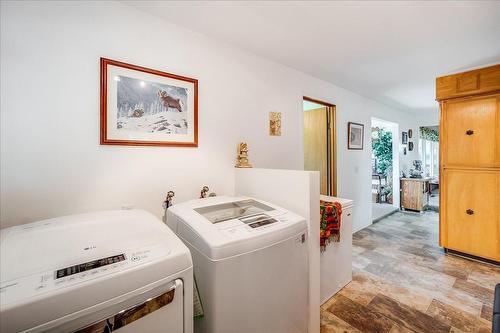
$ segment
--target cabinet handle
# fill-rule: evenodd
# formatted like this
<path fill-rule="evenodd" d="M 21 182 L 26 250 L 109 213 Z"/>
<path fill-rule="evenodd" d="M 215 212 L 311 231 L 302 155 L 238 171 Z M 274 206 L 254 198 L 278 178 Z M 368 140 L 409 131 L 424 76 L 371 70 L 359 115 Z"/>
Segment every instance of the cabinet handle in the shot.
<path fill-rule="evenodd" d="M 474 134 L 474 131 L 470 129 L 469 128 L 466 132 L 466 134 L 470 136 Z"/>
<path fill-rule="evenodd" d="M 467 209 L 466 212 L 468 215 L 473 215 L 474 213 L 475 212 L 471 209 Z"/>

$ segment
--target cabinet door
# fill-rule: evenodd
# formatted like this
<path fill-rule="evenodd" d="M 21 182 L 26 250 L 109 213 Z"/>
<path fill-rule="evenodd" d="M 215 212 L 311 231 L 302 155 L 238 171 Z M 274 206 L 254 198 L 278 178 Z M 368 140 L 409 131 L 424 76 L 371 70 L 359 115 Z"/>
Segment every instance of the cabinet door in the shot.
<path fill-rule="evenodd" d="M 412 210 L 416 210 L 421 211 L 427 203 L 426 200 L 424 190 L 425 192 L 425 182 L 413 180 L 402 180 L 402 207 L 406 209 Z"/>
<path fill-rule="evenodd" d="M 409 191 L 409 186 L 408 181 L 404 180 L 402 180 L 401 183 L 401 194 L 402 192 L 401 204 L 402 208 L 408 209 L 412 209 L 410 208 L 411 204 L 411 200 L 410 202 L 411 197 Z"/>
<path fill-rule="evenodd" d="M 443 232 L 442 245 L 447 248 L 493 260 L 500 260 L 500 171 L 448 170 L 444 170 L 443 180 L 442 232 Z"/>
<path fill-rule="evenodd" d="M 403 205 L 402 203 L 403 208 L 411 210 L 416 210 L 418 209 L 417 204 L 417 200 L 415 191 L 414 182 L 410 180 L 403 180 Z"/>
<path fill-rule="evenodd" d="M 500 97 L 484 97 L 480 98 L 444 101 L 442 105 L 443 117 L 442 139 L 443 159 L 443 167 L 455 167 L 491 167 L 500 166 L 500 113 L 499 109 L 500 101 Z"/>

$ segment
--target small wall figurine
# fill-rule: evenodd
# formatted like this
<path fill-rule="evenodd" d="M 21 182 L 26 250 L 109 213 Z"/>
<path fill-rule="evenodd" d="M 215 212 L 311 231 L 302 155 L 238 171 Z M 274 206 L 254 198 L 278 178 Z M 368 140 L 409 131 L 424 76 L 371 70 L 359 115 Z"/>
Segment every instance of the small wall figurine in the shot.
<path fill-rule="evenodd" d="M 235 167 L 238 168 L 252 168 L 252 165 L 249 163 L 248 158 L 248 148 L 247 143 L 243 142 L 241 142 L 238 147 L 237 163 L 236 163 Z"/>
<path fill-rule="evenodd" d="M 269 115 L 269 135 L 272 136 L 281 136 L 281 112 L 270 112 Z"/>

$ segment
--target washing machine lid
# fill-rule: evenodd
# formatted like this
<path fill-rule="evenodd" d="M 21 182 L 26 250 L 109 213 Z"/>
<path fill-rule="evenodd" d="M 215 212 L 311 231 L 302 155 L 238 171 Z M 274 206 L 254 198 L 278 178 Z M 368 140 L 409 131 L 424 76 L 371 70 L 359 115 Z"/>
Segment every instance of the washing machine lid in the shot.
<path fill-rule="evenodd" d="M 253 199 L 242 199 L 240 200 L 225 202 L 197 208 L 194 208 L 195 211 L 214 224 L 234 219 L 246 218 L 247 217 L 275 210 L 275 208 L 260 202 Z"/>
<path fill-rule="evenodd" d="M 1 230 L 0 239 L 0 282 L 2 322 L 8 320 L 10 311 L 36 311 L 40 320 L 51 320 L 89 307 L 114 298 L 190 268 L 192 263 L 189 251 L 173 232 L 154 216 L 146 211 L 138 210 L 120 210 L 99 212 L 61 217 L 13 227 Z M 46 306 L 53 303 L 54 307 Z"/>
<path fill-rule="evenodd" d="M 239 255 L 265 247 L 293 237 L 307 229 L 305 219 L 285 209 L 258 199 L 246 197 L 239 197 L 221 196 L 195 200 L 177 204 L 169 208 L 167 223 L 179 236 L 212 260 L 219 260 L 229 257 Z"/>

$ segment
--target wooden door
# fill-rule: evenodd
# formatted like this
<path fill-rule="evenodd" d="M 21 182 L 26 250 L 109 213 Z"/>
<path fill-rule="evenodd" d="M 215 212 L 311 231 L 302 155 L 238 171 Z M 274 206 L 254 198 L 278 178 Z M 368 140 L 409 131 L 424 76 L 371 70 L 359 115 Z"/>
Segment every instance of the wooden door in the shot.
<path fill-rule="evenodd" d="M 442 167 L 489 167 L 500 166 L 500 97 L 482 98 L 451 100 L 442 102 L 443 121 L 442 128 L 443 137 L 442 138 L 443 158 Z"/>
<path fill-rule="evenodd" d="M 500 171 L 476 170 L 454 170 L 446 169 L 443 175 L 442 198 L 446 203 L 442 208 L 442 241 L 444 247 L 458 251 L 498 261 L 500 261 Z"/>
<path fill-rule="evenodd" d="M 320 193 L 323 195 L 328 195 L 327 190 L 328 155 L 327 154 L 328 149 L 327 144 L 327 128 L 328 124 L 327 119 L 327 107 L 320 108 L 306 111 L 304 111 L 304 170 L 315 171 L 320 171 Z"/>

